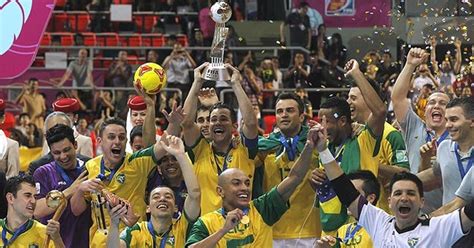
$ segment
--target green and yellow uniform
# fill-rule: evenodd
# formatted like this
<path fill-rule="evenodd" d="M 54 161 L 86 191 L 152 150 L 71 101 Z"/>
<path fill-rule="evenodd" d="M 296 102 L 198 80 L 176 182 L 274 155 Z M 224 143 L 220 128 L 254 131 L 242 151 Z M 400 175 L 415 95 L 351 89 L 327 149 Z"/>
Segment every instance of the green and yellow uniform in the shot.
<path fill-rule="evenodd" d="M 328 147 L 346 175 L 357 170 L 369 170 L 377 177 L 379 161 L 377 157 L 376 157 L 379 152 L 381 140 L 381 137 L 375 137 L 369 127 L 367 125 L 364 130 L 356 137 L 348 138 L 341 146 L 337 147 L 333 144 L 329 143 Z M 334 192 L 328 192 L 331 187 L 321 187 L 320 190 L 327 191 L 323 194 L 325 199 L 322 200 L 322 196 L 318 190 L 318 194 L 320 205 L 320 215 L 322 228 L 325 234 L 334 235 L 336 230 L 348 220 L 347 210 L 342 204 Z"/>
<path fill-rule="evenodd" d="M 134 213 L 140 216 L 140 220 L 146 220 L 145 188 L 147 183 L 146 179 L 150 172 L 156 164 L 156 159 L 154 156 L 154 146 L 141 150 L 133 154 L 126 154 L 122 163 L 114 173 L 107 170 L 101 165 L 102 161 L 102 155 L 88 161 L 85 166 L 89 173 L 87 178 L 91 179 L 96 178 L 102 171 L 105 177 L 111 179 L 104 183 L 107 189 L 118 196 L 130 202 Z M 110 224 L 110 217 L 104 204 L 97 204 L 97 195 L 93 193 L 86 197 L 86 200 L 91 201 L 91 205 L 93 224 L 90 229 L 90 247 L 105 247 L 106 241 L 106 231 Z M 119 230 L 122 230 L 125 226 L 121 221 Z"/>
<path fill-rule="evenodd" d="M 17 234 L 7 228 L 6 219 L 0 219 L 0 231 L 2 234 L 2 238 L 0 241 L 0 247 L 18 248 L 29 247 L 35 247 L 42 248 L 47 237 L 46 230 L 46 226 L 35 220 L 30 219 L 22 226 L 17 229 Z M 49 247 L 55 247 L 51 240 Z M 8 241 L 8 246 L 5 245 Z"/>
<path fill-rule="evenodd" d="M 257 138 L 250 140 L 243 137 L 241 133 L 241 140 L 236 148 L 230 148 L 226 154 L 221 154 L 213 152 L 212 144 L 201 136 L 195 145 L 187 148 L 189 157 L 190 157 L 193 163 L 193 168 L 198 180 L 201 190 L 202 199 L 201 202 L 201 214 L 203 215 L 218 209 L 222 204 L 222 198 L 217 194 L 216 190 L 218 182 L 218 175 L 227 168 L 237 168 L 241 170 L 252 180 L 254 175 L 255 167 L 254 159 L 257 152 Z"/>
<path fill-rule="evenodd" d="M 186 241 L 187 233 L 188 228 L 190 227 L 189 222 L 185 214 L 181 216 L 176 220 L 174 220 L 170 230 L 160 235 L 155 233 L 153 236 L 152 231 L 152 226 L 150 227 L 151 223 L 147 221 L 140 222 L 131 227 L 127 227 L 122 231 L 120 235 L 120 239 L 124 241 L 128 247 L 133 247 L 140 248 L 144 247 L 171 248 L 175 248 L 184 247 Z M 161 246 L 162 243 L 165 246 Z"/>
<path fill-rule="evenodd" d="M 348 224 L 344 225 L 338 229 L 337 233 L 337 237 L 339 237 L 343 242 L 337 242 L 335 247 L 348 248 L 372 248 L 373 246 L 372 240 L 366 230 L 355 222 Z"/>
<path fill-rule="evenodd" d="M 277 190 L 274 188 L 269 192 L 250 202 L 249 208 L 245 211 L 250 220 L 248 224 L 239 223 L 234 229 L 229 231 L 218 243 L 216 247 L 220 248 L 255 247 L 272 247 L 272 225 L 278 221 L 288 208 L 287 203 L 282 199 Z M 190 235 L 186 243 L 186 247 L 202 240 L 222 229 L 225 223 L 225 214 L 222 208 L 202 216 L 201 216 L 191 229 Z"/>
<path fill-rule="evenodd" d="M 282 216 L 278 222 L 273 225 L 273 239 L 286 239 L 307 238 L 320 237 L 321 227 L 319 217 L 319 210 L 314 207 L 314 191 L 308 181 L 311 175 L 311 171 L 318 167 L 318 154 L 315 150 L 312 157 L 312 162 L 304 180 L 296 189 L 289 199 L 290 209 Z M 285 179 L 299 156 L 306 142 L 306 137 L 308 130 L 308 126 L 303 126 L 299 133 L 294 160 L 290 161 L 288 157 L 288 152 L 283 152 L 282 145 L 280 141 L 281 133 L 277 132 L 270 134 L 268 138 L 261 138 L 259 141 L 259 160 L 261 154 L 266 153 L 263 157 L 263 191 L 267 192 Z"/>
<path fill-rule="evenodd" d="M 380 150 L 378 156 L 381 165 L 395 166 L 407 169 L 409 171 L 410 169 L 407 156 L 405 143 L 402 134 L 391 125 L 385 121 L 383 136 L 382 137 Z M 384 189 L 382 181 L 381 183 L 382 187 L 381 192 L 377 206 L 387 212 L 389 212 L 388 202 L 387 198 L 388 194 Z"/>

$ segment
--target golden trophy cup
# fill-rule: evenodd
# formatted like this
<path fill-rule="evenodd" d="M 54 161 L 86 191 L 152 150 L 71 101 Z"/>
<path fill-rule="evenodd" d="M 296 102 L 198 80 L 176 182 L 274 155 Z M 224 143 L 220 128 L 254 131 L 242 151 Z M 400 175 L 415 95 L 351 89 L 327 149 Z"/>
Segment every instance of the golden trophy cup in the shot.
<path fill-rule="evenodd" d="M 210 10 L 211 12 L 211 17 L 214 22 L 216 22 L 214 35 L 210 53 L 210 58 L 211 60 L 209 66 L 205 69 L 203 73 L 203 77 L 205 80 L 216 81 L 226 81 L 230 80 L 230 76 L 227 70 L 224 66 L 224 56 L 225 40 L 227 36 L 228 32 L 228 28 L 225 27 L 225 23 L 231 18 L 232 12 L 231 7 L 224 0 L 220 0 L 212 5 Z"/>
<path fill-rule="evenodd" d="M 48 193 L 45 199 L 46 199 L 46 203 L 49 208 L 55 209 L 54 216 L 53 214 L 52 220 L 58 221 L 67 206 L 67 202 L 66 198 L 62 192 L 57 190 L 53 190 L 49 192 Z M 49 247 L 50 238 L 49 234 L 45 241 L 44 247 Z"/>

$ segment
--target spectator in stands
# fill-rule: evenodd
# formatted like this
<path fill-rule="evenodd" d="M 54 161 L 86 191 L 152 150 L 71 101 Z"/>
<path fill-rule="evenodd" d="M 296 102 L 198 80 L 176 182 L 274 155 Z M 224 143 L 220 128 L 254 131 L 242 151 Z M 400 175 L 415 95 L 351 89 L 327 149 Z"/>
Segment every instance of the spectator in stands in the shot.
<path fill-rule="evenodd" d="M 38 79 L 34 78 L 30 78 L 27 84 L 24 85 L 22 91 L 16 99 L 16 103 L 23 105 L 23 112 L 28 114 L 30 118 L 30 122 L 35 124 L 38 128 L 43 129 L 44 127 L 45 102 L 45 100 L 42 95 L 38 92 L 39 83 Z"/>
<path fill-rule="evenodd" d="M 276 77 L 271 58 L 270 57 L 266 57 L 260 62 L 260 66 L 257 70 L 257 73 L 263 84 L 263 89 L 268 90 L 274 90 L 279 89 L 279 85 L 276 81 Z M 274 97 L 279 93 L 276 91 L 274 92 L 264 92 L 262 93 L 263 101 L 263 108 L 272 109 L 274 108 Z"/>
<path fill-rule="evenodd" d="M 38 129 L 35 124 L 31 123 L 29 123 L 26 132 L 26 136 L 28 140 L 28 148 L 42 147 L 43 143 L 43 136 L 41 131 L 39 130 Z"/>
<path fill-rule="evenodd" d="M 315 9 L 310 7 L 308 3 L 305 1 L 303 1 L 299 3 L 301 7 L 306 9 L 306 13 L 309 18 L 310 25 L 311 29 L 311 44 L 316 44 L 316 41 L 318 33 L 318 26 L 324 23 L 324 21 L 320 13 Z"/>
<path fill-rule="evenodd" d="M 121 50 L 118 54 L 115 62 L 110 66 L 108 71 L 107 76 L 105 83 L 105 86 L 110 87 L 129 87 L 129 81 L 132 75 L 132 68 L 128 61 L 128 54 L 126 50 Z M 122 110 L 126 110 L 125 106 L 126 102 L 125 91 L 117 90 L 115 94 L 115 101 L 117 110 L 118 109 L 123 111 L 119 113 L 119 116 L 123 116 L 125 112 Z"/>
<path fill-rule="evenodd" d="M 338 59 L 338 65 L 342 67 L 344 66 L 347 58 L 347 50 L 343 43 L 341 35 L 338 33 L 333 33 L 331 37 L 330 44 L 329 44 L 327 52 L 327 56 L 331 57 L 332 54 L 336 55 Z"/>
<path fill-rule="evenodd" d="M 160 49 L 158 52 L 158 61 L 163 65 L 164 60 L 173 52 L 174 47 L 178 42 L 176 35 L 170 35 L 166 38 L 166 42 L 165 47 L 167 47 L 167 49 Z"/>
<path fill-rule="evenodd" d="M 157 63 L 158 65 L 158 60 L 159 58 L 158 53 L 154 50 L 149 50 L 147 54 L 146 61 L 147 62 Z"/>
<path fill-rule="evenodd" d="M 93 14 L 91 18 L 91 21 L 89 25 L 91 33 L 92 32 L 97 33 L 109 31 L 108 26 L 110 24 L 109 19 L 106 15 L 100 14 Z M 108 4 L 106 7 L 106 1 L 102 0 L 91 0 L 93 1 L 86 6 L 87 11 L 104 11 L 108 10 Z"/>
<path fill-rule="evenodd" d="M 418 97 L 419 93 L 424 85 L 428 84 L 432 86 L 432 88 L 438 89 L 440 85 L 438 81 L 432 74 L 430 70 L 427 65 L 428 64 L 422 63 L 418 68 L 418 70 L 412 80 L 413 88 L 414 92 L 413 99 L 418 99 Z"/>
<path fill-rule="evenodd" d="M 389 82 L 386 81 L 390 80 L 395 79 L 399 72 L 400 72 L 397 65 L 393 60 L 390 50 L 386 49 L 387 50 L 384 50 L 382 55 L 382 59 L 378 66 L 377 75 L 377 81 L 382 84 L 383 84 L 384 87 L 388 87 Z"/>
<path fill-rule="evenodd" d="M 95 132 L 89 128 L 89 124 L 87 120 L 84 116 L 80 116 L 82 117 L 79 117 L 77 124 L 75 127 L 76 132 L 87 137 L 90 137 L 92 141 L 93 151 L 93 156 L 97 155 L 96 154 L 96 142 L 97 144 L 96 136 Z"/>
<path fill-rule="evenodd" d="M 105 118 L 109 118 L 115 116 L 115 106 L 114 102 L 115 102 L 111 91 L 109 90 L 102 90 L 97 92 L 98 95 L 96 107 L 96 118 L 100 118 L 105 115 Z"/>
<path fill-rule="evenodd" d="M 323 70 L 323 65 L 320 64 L 319 58 L 317 52 L 312 52 L 309 57 L 309 60 L 310 72 L 307 79 L 307 83 L 310 89 L 311 88 L 319 88 L 322 86 Z M 313 106 L 320 106 L 321 101 L 321 97 L 324 93 L 317 92 L 311 91 L 313 92 L 309 92 L 308 97 Z"/>
<path fill-rule="evenodd" d="M 195 47 L 195 46 L 199 47 L 203 47 L 210 46 L 210 44 L 206 44 L 204 38 L 202 31 L 199 29 L 195 29 L 194 32 L 193 38 L 191 39 L 190 46 Z M 208 61 L 208 51 L 206 50 L 193 50 L 191 54 L 194 59 L 195 59 L 196 63 L 197 64 L 201 64 Z"/>
<path fill-rule="evenodd" d="M 326 26 L 323 22 L 323 24 L 320 24 L 318 28 L 318 35 L 316 40 L 316 44 L 313 44 L 311 48 L 311 50 L 315 50 L 318 54 L 319 57 L 322 58 L 326 59 L 328 55 L 327 56 L 327 52 L 329 44 L 329 40 L 326 34 L 327 28 L 326 30 Z"/>
<path fill-rule="evenodd" d="M 242 87 L 250 100 L 251 104 L 259 106 L 263 103 L 262 94 L 263 83 L 260 77 L 256 76 L 253 63 L 249 62 L 247 62 L 243 67 L 242 75 L 243 75 L 242 81 L 241 83 Z"/>
<path fill-rule="evenodd" d="M 36 170 L 33 176 L 36 183 L 37 194 L 35 197 L 37 201 L 34 216 L 44 224 L 53 216 L 55 209 L 48 206 L 46 200 L 47 193 L 53 190 L 60 190 L 63 194 L 68 202 L 81 183 L 88 179 L 84 170 L 84 165 L 87 160 L 82 160 L 77 157 L 75 149 L 77 145 L 74 135 L 74 131 L 71 127 L 62 124 L 58 124 L 49 129 L 46 133 L 46 139 L 54 160 L 45 164 Z M 89 247 L 89 234 L 86 230 L 91 226 L 90 212 L 85 212 L 78 216 L 73 215 L 70 204 L 69 203 L 64 212 L 60 217 L 59 221 L 61 225 L 60 234 L 68 248 L 78 247 Z"/>
<path fill-rule="evenodd" d="M 322 71 L 322 80 L 326 87 L 332 87 L 337 88 L 342 86 L 345 80 L 344 77 L 343 73 L 337 69 L 337 66 L 339 61 L 337 56 L 333 54 L 329 58 L 329 62 L 330 62 L 329 66 L 327 66 L 325 70 Z"/>
<path fill-rule="evenodd" d="M 441 87 L 446 87 L 444 86 L 451 85 L 456 79 L 455 75 L 459 73 L 461 68 L 462 57 L 462 53 L 461 48 L 462 43 L 460 39 L 456 38 L 454 45 L 456 50 L 454 68 L 451 63 L 450 57 L 447 56 L 442 60 L 441 67 L 438 66 L 436 55 L 436 48 L 437 44 L 436 37 L 432 36 L 430 39 L 431 49 L 431 62 L 435 73 L 438 77 L 440 82 Z"/>
<path fill-rule="evenodd" d="M 288 69 L 284 76 L 284 88 L 294 88 L 301 87 L 305 88 L 307 87 L 307 83 L 306 81 L 310 71 L 310 67 L 309 66 L 305 64 L 305 54 L 299 51 L 296 51 L 294 56 L 293 63 Z"/>
<path fill-rule="evenodd" d="M 208 6 L 203 7 L 199 12 L 199 17 L 198 15 L 199 21 L 199 26 L 203 34 L 203 37 L 206 44 L 212 44 L 213 37 L 215 28 L 215 22 L 212 20 L 211 15 L 210 8 L 212 4 L 212 0 L 208 0 Z"/>
<path fill-rule="evenodd" d="M 305 2 L 299 5 L 301 6 L 295 11 L 294 11 L 287 16 L 285 21 L 280 25 L 280 40 L 282 44 L 286 44 L 290 46 L 297 46 L 304 47 L 310 50 L 311 44 L 311 30 L 309 17 L 307 15 L 307 6 Z M 289 42 L 286 42 L 284 28 L 285 26 L 289 26 L 290 37 Z"/>
<path fill-rule="evenodd" d="M 19 174 L 19 143 L 16 141 L 7 137 L 3 131 L 4 130 L 0 130 L 0 172 L 3 173 L 3 177 L 9 178 L 15 176 Z M 0 124 L 3 124 L 5 116 L 5 110 L 6 104 L 4 100 L 0 98 Z"/>
<path fill-rule="evenodd" d="M 64 85 L 64 84 L 72 75 L 73 79 L 72 86 L 75 87 L 87 87 L 85 86 L 93 87 L 94 83 L 92 75 L 93 66 L 92 61 L 88 59 L 88 50 L 83 48 L 79 50 L 78 54 L 78 58 L 70 63 L 65 73 L 60 80 L 50 79 L 59 88 Z"/>
<path fill-rule="evenodd" d="M 277 56 L 273 56 L 271 60 L 272 60 L 272 64 L 273 70 L 275 73 L 275 80 L 276 80 L 275 84 L 276 86 L 274 87 L 280 89 L 283 88 L 283 74 L 281 70 L 280 71 L 280 66 L 279 57 Z"/>
<path fill-rule="evenodd" d="M 30 122 L 30 117 L 28 113 L 21 113 L 18 118 L 17 123 L 18 124 L 14 127 L 18 130 L 22 132 L 22 134 L 26 136 L 27 134 L 28 125 Z"/>
<path fill-rule="evenodd" d="M 182 93 L 182 97 L 186 98 L 187 95 L 191 86 L 190 85 L 189 71 L 196 67 L 196 63 L 189 53 L 180 43 L 175 44 L 171 55 L 166 58 L 163 63 L 163 67 L 166 69 L 168 85 L 167 87 L 180 89 Z"/>

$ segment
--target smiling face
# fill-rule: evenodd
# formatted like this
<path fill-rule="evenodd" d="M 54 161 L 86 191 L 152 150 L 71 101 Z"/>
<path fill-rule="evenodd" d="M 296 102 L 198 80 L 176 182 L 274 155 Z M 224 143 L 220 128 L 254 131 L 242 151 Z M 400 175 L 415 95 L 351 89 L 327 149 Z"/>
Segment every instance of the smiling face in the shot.
<path fill-rule="evenodd" d="M 472 137 L 471 133 L 474 132 L 474 119 L 467 118 L 465 113 L 461 106 L 457 106 L 446 109 L 446 127 L 453 141 L 461 142 Z"/>
<path fill-rule="evenodd" d="M 388 199 L 390 208 L 396 219 L 397 225 L 400 228 L 404 228 L 410 226 L 414 224 L 418 221 L 418 215 L 420 210 L 423 206 L 424 198 L 420 196 L 417 186 L 413 181 L 405 180 L 401 180 L 394 183 L 392 189 L 391 195 Z"/>
<path fill-rule="evenodd" d="M 77 145 L 71 142 L 69 139 L 66 138 L 62 140 L 54 143 L 50 145 L 50 150 L 53 157 L 56 162 L 57 163 L 63 168 L 67 170 L 70 170 L 75 168 L 77 163 L 76 158 L 76 151 Z"/>
<path fill-rule="evenodd" d="M 210 122 L 209 112 L 207 109 L 206 111 L 202 110 L 198 110 L 196 119 L 196 123 L 198 126 L 204 138 L 208 140 L 210 139 L 210 132 L 209 128 Z"/>
<path fill-rule="evenodd" d="M 140 150 L 143 149 L 143 140 L 142 136 L 138 135 L 136 135 L 133 139 L 133 140 L 130 145 L 131 145 L 132 151 L 135 152 Z"/>
<path fill-rule="evenodd" d="M 160 170 L 164 178 L 169 182 L 175 181 L 178 180 L 182 180 L 183 176 L 182 175 L 181 169 L 175 157 L 169 154 L 168 154 L 161 159 L 159 166 L 160 166 Z"/>
<path fill-rule="evenodd" d="M 304 120 L 304 114 L 300 114 L 300 112 L 297 101 L 290 99 L 281 99 L 276 104 L 276 125 L 285 136 L 291 137 L 298 133 Z"/>
<path fill-rule="evenodd" d="M 227 206 L 232 209 L 238 208 L 242 209 L 248 207 L 250 202 L 251 192 L 250 186 L 251 182 L 249 177 L 244 174 L 241 170 L 237 169 L 228 169 L 225 174 L 220 174 L 225 178 L 222 178 L 222 182 L 217 190 L 219 195 L 222 197 L 225 206 Z"/>
<path fill-rule="evenodd" d="M 173 192 L 170 188 L 166 187 L 158 187 L 153 189 L 150 195 L 150 202 L 147 208 L 153 218 L 172 218 L 175 211 L 175 197 Z"/>
<path fill-rule="evenodd" d="M 446 94 L 437 92 L 431 95 L 428 99 L 427 104 L 425 110 L 425 120 L 428 128 L 433 129 L 444 128 L 446 124 L 445 115 L 446 110 L 446 106 L 449 101 L 449 97 Z"/>
<path fill-rule="evenodd" d="M 211 140 L 217 143 L 220 143 L 230 141 L 232 138 L 232 133 L 234 128 L 237 128 L 237 124 L 232 122 L 230 110 L 225 108 L 217 108 L 211 111 L 210 117 L 210 121 L 209 128 Z"/>
<path fill-rule="evenodd" d="M 358 122 L 359 123 L 364 124 L 367 120 L 368 116 L 370 115 L 370 111 L 363 97 L 359 88 L 357 87 L 352 87 L 349 92 L 349 93 L 347 101 L 349 103 L 350 107 L 351 115 L 351 119 Z"/>
<path fill-rule="evenodd" d="M 105 127 L 101 137 L 98 138 L 98 142 L 102 149 L 103 153 L 103 157 L 107 165 L 115 166 L 119 164 L 122 160 L 125 155 L 125 149 L 127 140 L 126 135 L 126 131 L 124 127 L 120 125 L 116 124 L 110 124 Z"/>
<path fill-rule="evenodd" d="M 12 211 L 23 220 L 29 219 L 33 217 L 35 206 L 36 208 L 36 198 L 35 200 L 36 188 L 31 184 L 24 182 L 20 184 L 20 188 L 17 192 L 15 197 L 12 193 L 6 193 L 6 198 L 9 205 L 8 212 Z"/>
<path fill-rule="evenodd" d="M 344 127 L 346 123 L 345 118 L 346 120 L 345 116 L 340 116 L 337 118 L 334 117 L 334 113 L 333 109 L 321 108 L 318 113 L 319 120 L 320 118 L 321 120 L 323 116 L 326 116 L 326 120 L 327 126 L 326 128 L 329 142 L 338 145 L 342 143 L 345 138 L 343 134 L 344 132 Z"/>
<path fill-rule="evenodd" d="M 138 125 L 143 125 L 146 115 L 146 110 L 136 111 L 138 110 L 131 110 L 131 115 L 130 113 L 131 118 L 131 122 L 133 127 L 137 126 Z"/>

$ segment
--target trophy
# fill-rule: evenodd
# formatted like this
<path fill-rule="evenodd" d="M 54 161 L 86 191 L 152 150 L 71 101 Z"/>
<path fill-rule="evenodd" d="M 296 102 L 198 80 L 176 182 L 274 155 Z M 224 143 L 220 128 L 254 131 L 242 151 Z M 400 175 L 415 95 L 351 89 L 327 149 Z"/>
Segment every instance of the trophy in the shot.
<path fill-rule="evenodd" d="M 210 9 L 211 13 L 211 18 L 216 22 L 214 35 L 210 53 L 211 60 L 209 66 L 205 69 L 203 73 L 203 77 L 205 80 L 216 81 L 226 81 L 231 80 L 227 70 L 224 66 L 224 56 L 225 40 L 227 36 L 228 32 L 228 28 L 225 27 L 225 23 L 229 20 L 232 14 L 231 7 L 224 0 L 220 0 L 212 5 Z"/>
<path fill-rule="evenodd" d="M 46 203 L 49 208 L 55 209 L 55 212 L 52 218 L 52 220 L 58 221 L 67 206 L 67 202 L 66 198 L 62 192 L 57 190 L 53 190 L 49 192 L 48 193 L 45 199 L 46 199 Z M 48 235 L 45 241 L 44 247 L 49 247 L 50 240 L 50 236 Z"/>

